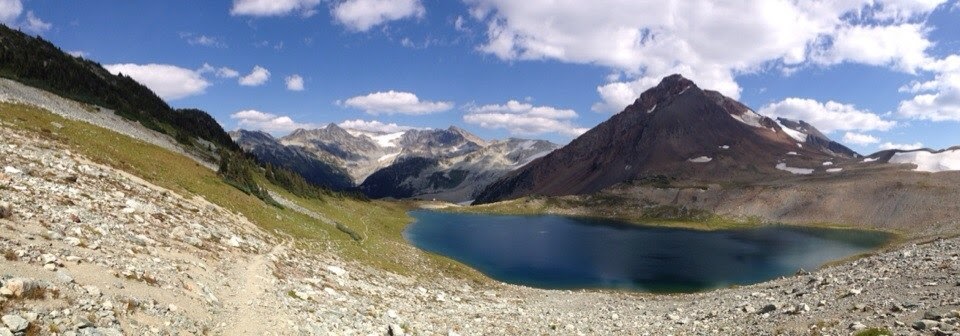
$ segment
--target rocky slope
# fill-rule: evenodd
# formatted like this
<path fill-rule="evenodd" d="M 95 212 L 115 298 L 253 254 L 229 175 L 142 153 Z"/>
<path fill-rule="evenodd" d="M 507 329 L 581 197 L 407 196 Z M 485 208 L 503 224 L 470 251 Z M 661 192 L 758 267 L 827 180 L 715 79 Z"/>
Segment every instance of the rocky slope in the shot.
<path fill-rule="evenodd" d="M 695 294 L 667 295 L 616 292 L 540 290 L 485 281 L 478 283 L 445 276 L 415 260 L 425 254 L 409 247 L 410 267 L 425 278 L 404 276 L 344 260 L 329 251 L 301 249 L 291 238 L 264 231 L 244 218 L 198 198 L 188 199 L 112 168 L 91 163 L 82 156 L 67 151 L 54 140 L 0 125 L 0 317 L 0 334 L 113 335 L 213 334 L 218 335 L 438 334 L 457 335 L 491 334 L 756 335 L 844 335 L 863 328 L 888 328 L 898 335 L 946 335 L 957 329 L 960 305 L 960 239 L 952 238 L 907 245 L 850 262 L 765 283 Z"/>
<path fill-rule="evenodd" d="M 421 130 L 416 129 L 392 133 L 374 132 L 342 128 L 333 123 L 323 128 L 310 130 L 297 130 L 286 136 L 276 139 L 265 133 L 242 131 L 231 132 L 232 137 L 246 150 L 264 161 L 284 166 L 298 172 L 312 182 L 342 190 L 345 183 L 344 173 L 367 195 L 374 198 L 415 198 L 462 202 L 472 200 L 479 191 L 503 175 L 559 147 L 549 141 L 517 139 L 488 142 L 460 128 Z"/>
<path fill-rule="evenodd" d="M 663 78 L 661 83 L 645 92 L 632 105 L 584 134 L 562 148 L 509 175 L 485 189 L 477 199 L 477 203 L 487 203 L 531 194 L 553 196 L 592 193 L 620 183 L 661 176 L 698 181 L 748 182 L 804 172 L 820 167 L 826 162 L 851 160 L 858 155 L 845 147 L 829 140 L 813 127 L 803 122 L 782 121 L 792 127 L 783 126 L 781 122 L 759 115 L 744 105 L 715 91 L 703 90 L 679 74 Z"/>

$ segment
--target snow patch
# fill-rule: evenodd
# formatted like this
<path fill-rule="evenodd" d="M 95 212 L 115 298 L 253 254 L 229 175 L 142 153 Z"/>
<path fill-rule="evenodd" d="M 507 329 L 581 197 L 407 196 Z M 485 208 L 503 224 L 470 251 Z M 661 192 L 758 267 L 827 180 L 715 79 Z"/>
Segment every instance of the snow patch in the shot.
<path fill-rule="evenodd" d="M 741 115 L 737 115 L 731 114 L 732 117 L 743 123 L 753 127 L 762 128 L 762 124 L 760 123 L 763 117 L 756 113 L 751 110 L 748 110 Z"/>
<path fill-rule="evenodd" d="M 842 171 L 844 169 L 842 168 L 830 168 L 825 170 L 827 171 L 825 172 L 832 173 L 838 173 Z"/>
<path fill-rule="evenodd" d="M 830 166 L 834 165 L 834 163 L 829 161 L 825 162 L 823 162 L 822 165 L 825 166 Z"/>
<path fill-rule="evenodd" d="M 785 126 L 779 121 L 777 121 L 777 123 L 786 134 L 795 140 L 799 142 L 805 142 L 807 139 L 807 135 L 801 132 L 792 129 Z"/>
<path fill-rule="evenodd" d="M 398 152 L 396 153 L 384 155 L 379 158 L 378 157 L 378 162 L 389 162 L 394 160 L 401 152 Z"/>
<path fill-rule="evenodd" d="M 723 150 L 727 150 L 731 148 L 730 147 L 729 145 L 723 145 L 718 147 Z"/>
<path fill-rule="evenodd" d="M 651 113 L 656 109 L 657 105 L 656 103 L 655 105 L 648 110 L 647 113 Z"/>
<path fill-rule="evenodd" d="M 793 156 L 797 156 L 800 155 L 796 152 L 792 151 L 785 154 Z"/>
<path fill-rule="evenodd" d="M 868 158 L 870 157 L 866 158 L 861 162 L 866 163 L 874 162 L 878 160 L 878 158 Z"/>
<path fill-rule="evenodd" d="M 692 85 L 689 85 L 685 87 L 682 91 L 678 93 L 678 95 L 682 95 L 684 93 L 692 87 Z"/>
<path fill-rule="evenodd" d="M 960 150 L 951 150 L 938 153 L 934 153 L 922 151 L 895 153 L 888 163 L 911 163 L 917 165 L 915 171 L 930 172 L 934 172 L 953 171 L 960 170 Z"/>
<path fill-rule="evenodd" d="M 810 169 L 790 167 L 785 164 L 787 163 L 780 163 L 776 165 L 776 169 L 785 171 L 798 175 L 808 175 L 813 173 L 815 169 Z"/>
<path fill-rule="evenodd" d="M 711 157 L 703 156 L 699 156 L 701 157 L 693 158 L 688 160 L 689 162 L 698 163 L 707 163 L 712 161 L 713 160 Z"/>
<path fill-rule="evenodd" d="M 397 147 L 396 141 L 402 137 L 405 132 L 398 132 L 394 133 L 391 133 L 383 135 L 374 136 L 370 137 L 381 147 Z"/>

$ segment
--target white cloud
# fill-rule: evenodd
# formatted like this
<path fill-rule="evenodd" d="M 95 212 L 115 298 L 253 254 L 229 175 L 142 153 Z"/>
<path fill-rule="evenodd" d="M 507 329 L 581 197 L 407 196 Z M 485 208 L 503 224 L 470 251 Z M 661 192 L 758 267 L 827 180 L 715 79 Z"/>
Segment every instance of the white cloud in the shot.
<path fill-rule="evenodd" d="M 209 47 L 222 48 L 228 48 L 227 44 L 218 38 L 205 35 L 201 34 L 197 34 L 186 32 L 182 32 L 184 33 L 180 33 L 180 37 L 185 40 L 191 45 L 196 45 Z"/>
<path fill-rule="evenodd" d="M 258 65 L 252 69 L 251 73 L 245 76 L 241 77 L 238 81 L 240 85 L 247 86 L 259 86 L 265 84 L 269 80 L 271 73 L 266 69 Z"/>
<path fill-rule="evenodd" d="M 567 136 L 579 136 L 588 130 L 587 128 L 577 127 L 570 120 L 577 117 L 577 113 L 569 109 L 562 109 L 546 106 L 537 106 L 512 100 L 503 105 L 495 104 L 469 108 L 468 114 L 464 115 L 463 120 L 468 123 L 491 129 L 507 129 L 511 134 L 528 136 L 549 133 L 557 133 Z"/>
<path fill-rule="evenodd" d="M 805 64 L 854 62 L 895 67 L 899 70 L 913 70 L 924 63 L 926 48 L 930 46 L 923 24 L 928 14 L 947 0 L 745 1 L 673 0 L 645 1 L 599 0 L 592 1 L 516 0 L 465 0 L 473 17 L 486 25 L 486 40 L 478 49 L 504 60 L 556 60 L 562 62 L 599 65 L 624 72 L 628 80 L 606 84 L 598 88 L 602 101 L 592 108 L 598 111 L 620 111 L 654 82 L 669 74 L 680 73 L 707 89 L 714 89 L 738 99 L 741 89 L 735 78 L 737 74 L 759 72 L 768 69 L 792 69 Z M 858 42 L 856 38 L 872 39 Z M 865 47 L 857 53 L 850 51 Z"/>
<path fill-rule="evenodd" d="M 903 92 L 908 92 L 917 94 L 911 99 L 900 102 L 898 114 L 909 118 L 936 121 L 960 121 L 960 55 L 951 55 L 928 65 L 926 70 L 935 74 L 933 79 L 925 82 L 915 82 L 899 90 Z"/>
<path fill-rule="evenodd" d="M 320 4 L 321 0 L 234 0 L 230 13 L 235 16 L 283 16 L 298 11 L 305 17 L 311 16 L 316 12 L 315 8 Z"/>
<path fill-rule="evenodd" d="M 347 120 L 338 124 L 341 128 L 373 132 L 394 133 L 414 129 L 418 128 L 407 126 L 402 126 L 395 123 L 385 123 L 375 120 L 367 121 L 359 119 Z"/>
<path fill-rule="evenodd" d="M 900 144 L 887 142 L 878 146 L 879 149 L 884 150 L 914 150 L 924 148 L 924 146 L 922 143 L 918 142 L 911 144 Z"/>
<path fill-rule="evenodd" d="M 35 15 L 32 11 L 28 11 L 27 16 L 25 21 L 22 25 L 25 30 L 38 34 L 48 31 L 52 28 L 52 24 L 45 22 Z"/>
<path fill-rule="evenodd" d="M 306 123 L 298 123 L 288 116 L 279 116 L 274 114 L 253 110 L 244 110 L 231 114 L 231 119 L 237 120 L 239 128 L 254 130 L 260 130 L 272 133 L 281 132 L 289 132 L 301 128 L 306 129 L 317 128 L 317 125 Z"/>
<path fill-rule="evenodd" d="M 0 23 L 2 23 L 10 25 L 14 23 L 16 19 L 20 16 L 23 10 L 23 6 L 20 0 L 0 0 Z"/>
<path fill-rule="evenodd" d="M 219 78 L 236 78 L 240 76 L 239 72 L 235 70 L 228 67 L 222 67 L 218 68 L 206 63 L 198 70 L 201 74 L 212 73 Z"/>
<path fill-rule="evenodd" d="M 857 109 L 854 105 L 837 103 L 833 101 L 822 103 L 811 99 L 787 98 L 782 101 L 770 104 L 760 109 L 759 113 L 771 117 L 781 117 L 789 119 L 805 121 L 822 131 L 828 133 L 840 130 L 844 131 L 849 130 L 868 131 L 874 130 L 887 131 L 896 125 L 896 121 L 885 120 L 879 116 L 868 111 Z"/>
<path fill-rule="evenodd" d="M 868 134 L 857 133 L 853 132 L 846 132 L 843 137 L 843 142 L 850 143 L 857 145 L 863 146 L 878 143 L 880 142 L 880 139 L 875 137 Z"/>
<path fill-rule="evenodd" d="M 295 75 L 287 76 L 285 79 L 286 88 L 291 91 L 305 91 L 304 83 L 304 79 L 300 75 L 294 74 Z"/>
<path fill-rule="evenodd" d="M 822 46 L 814 51 L 812 58 L 817 64 L 831 65 L 843 62 L 849 62 L 880 66 L 890 66 L 899 70 L 911 73 L 931 60 L 926 54 L 926 50 L 934 44 L 925 38 L 926 28 L 921 24 L 902 24 L 893 26 L 844 26 L 837 31 L 830 44 Z"/>
<path fill-rule="evenodd" d="M 450 109 L 455 105 L 451 102 L 441 101 L 421 101 L 415 94 L 407 92 L 400 92 L 391 90 L 386 92 L 377 92 L 362 96 L 352 97 L 343 102 L 338 102 L 338 104 L 362 110 L 370 114 L 396 114 L 421 115 L 445 111 Z"/>
<path fill-rule="evenodd" d="M 366 31 L 375 26 L 391 21 L 414 17 L 420 18 L 424 16 L 426 12 L 420 0 L 346 0 L 338 3 L 332 10 L 332 14 L 337 21 L 352 30 L 362 32 Z"/>
<path fill-rule="evenodd" d="M 192 70 L 165 64 L 128 64 L 113 64 L 104 66 L 108 71 L 114 74 L 121 73 L 130 77 L 149 88 L 162 98 L 166 100 L 175 100 L 204 93 L 206 88 L 211 85 L 202 75 L 202 70 Z"/>

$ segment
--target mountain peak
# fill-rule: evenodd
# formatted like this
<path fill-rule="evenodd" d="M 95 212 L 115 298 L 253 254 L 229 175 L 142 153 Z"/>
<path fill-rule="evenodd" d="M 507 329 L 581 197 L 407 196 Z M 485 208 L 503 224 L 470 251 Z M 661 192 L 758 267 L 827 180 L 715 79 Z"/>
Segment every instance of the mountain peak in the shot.
<path fill-rule="evenodd" d="M 680 89 L 696 84 L 692 81 L 679 74 L 673 74 L 663 78 L 657 86 L 659 88 L 682 88 Z"/>

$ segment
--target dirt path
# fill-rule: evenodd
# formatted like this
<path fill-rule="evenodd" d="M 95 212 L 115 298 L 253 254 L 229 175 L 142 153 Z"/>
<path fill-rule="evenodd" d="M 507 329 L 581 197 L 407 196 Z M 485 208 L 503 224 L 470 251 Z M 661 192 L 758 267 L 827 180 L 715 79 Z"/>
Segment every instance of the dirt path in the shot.
<path fill-rule="evenodd" d="M 221 335 L 286 335 L 295 334 L 294 326 L 281 301 L 274 292 L 276 281 L 269 264 L 272 257 L 282 252 L 291 246 L 292 242 L 288 241 L 274 247 L 268 254 L 256 255 L 247 263 L 245 268 L 238 268 L 239 275 L 238 280 L 239 286 L 225 302 L 228 316 L 221 321 L 227 324 Z"/>

